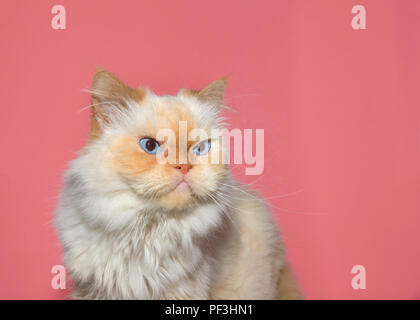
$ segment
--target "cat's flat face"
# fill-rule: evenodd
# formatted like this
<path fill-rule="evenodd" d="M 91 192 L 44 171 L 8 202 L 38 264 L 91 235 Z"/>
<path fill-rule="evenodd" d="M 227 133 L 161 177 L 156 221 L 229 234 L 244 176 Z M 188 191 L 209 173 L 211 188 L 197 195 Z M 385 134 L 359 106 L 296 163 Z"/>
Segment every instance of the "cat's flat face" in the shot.
<path fill-rule="evenodd" d="M 176 209 L 181 210 L 202 203 L 211 202 L 213 193 L 218 189 L 228 173 L 228 166 L 222 163 L 223 151 L 222 139 L 214 134 L 214 130 L 220 127 L 218 119 L 218 107 L 197 98 L 193 92 L 184 91 L 175 96 L 158 97 L 147 90 L 143 90 L 136 95 L 124 97 L 124 104 L 120 106 L 109 105 L 106 114 L 107 123 L 101 126 L 100 133 L 95 132 L 95 137 L 91 143 L 96 144 L 95 149 L 101 148 L 102 161 L 99 165 L 104 166 L 140 197 L 148 200 L 158 207 L 168 210 Z"/>

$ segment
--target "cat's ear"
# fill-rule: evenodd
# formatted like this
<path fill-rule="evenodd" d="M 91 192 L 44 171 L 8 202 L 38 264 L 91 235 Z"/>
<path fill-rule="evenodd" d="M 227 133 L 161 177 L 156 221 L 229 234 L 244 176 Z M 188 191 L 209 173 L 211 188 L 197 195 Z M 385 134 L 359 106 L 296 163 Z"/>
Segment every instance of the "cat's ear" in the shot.
<path fill-rule="evenodd" d="M 108 123 L 111 114 L 118 109 L 122 109 L 127 108 L 127 101 L 133 100 L 136 101 L 141 101 L 146 93 L 146 90 L 142 88 L 135 89 L 126 85 L 116 76 L 111 72 L 104 69 L 98 69 L 94 76 L 91 89 L 89 91 L 91 94 L 91 108 L 92 114 L 90 138 L 91 139 L 97 138 L 101 133 L 101 123 Z"/>
<path fill-rule="evenodd" d="M 130 100 L 139 101 L 144 97 L 145 89 L 142 88 L 134 89 L 126 85 L 116 76 L 111 72 L 104 69 L 96 70 L 93 80 L 91 90 L 90 89 L 92 104 L 92 109 L 93 115 L 100 118 L 106 122 L 108 113 L 111 113 L 113 108 L 127 108 L 126 102 Z"/>
<path fill-rule="evenodd" d="M 203 89 L 199 90 L 181 89 L 178 94 L 181 95 L 188 95 L 192 96 L 196 98 L 200 101 L 218 107 L 227 107 L 223 105 L 223 101 L 226 85 L 226 78 L 222 78 L 213 82 Z"/>

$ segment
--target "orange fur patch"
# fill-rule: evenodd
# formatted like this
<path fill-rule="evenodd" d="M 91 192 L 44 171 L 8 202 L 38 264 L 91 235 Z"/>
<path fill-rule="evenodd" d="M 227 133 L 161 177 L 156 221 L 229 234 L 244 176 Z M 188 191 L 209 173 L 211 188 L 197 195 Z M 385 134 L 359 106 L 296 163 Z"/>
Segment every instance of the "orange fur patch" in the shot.
<path fill-rule="evenodd" d="M 142 150 L 138 143 L 138 139 L 135 137 L 122 137 L 114 141 L 110 148 L 113 161 L 114 168 L 120 172 L 134 176 L 141 175 L 148 171 L 152 168 L 157 164 L 156 157 L 153 155 L 148 154 Z"/>

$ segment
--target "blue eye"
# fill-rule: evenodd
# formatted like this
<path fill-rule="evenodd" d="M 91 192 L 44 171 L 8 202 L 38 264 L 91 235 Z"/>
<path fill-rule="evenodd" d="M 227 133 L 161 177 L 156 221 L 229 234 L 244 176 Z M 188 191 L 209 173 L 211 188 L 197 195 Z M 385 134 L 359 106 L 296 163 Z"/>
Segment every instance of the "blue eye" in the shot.
<path fill-rule="evenodd" d="M 149 154 L 155 155 L 159 149 L 159 143 L 155 140 L 151 138 L 143 138 L 139 140 L 139 144 L 143 150 Z"/>
<path fill-rule="evenodd" d="M 201 156 L 206 154 L 210 151 L 211 145 L 210 141 L 208 140 L 207 140 L 200 142 L 198 145 L 193 148 L 193 152 L 197 155 Z"/>

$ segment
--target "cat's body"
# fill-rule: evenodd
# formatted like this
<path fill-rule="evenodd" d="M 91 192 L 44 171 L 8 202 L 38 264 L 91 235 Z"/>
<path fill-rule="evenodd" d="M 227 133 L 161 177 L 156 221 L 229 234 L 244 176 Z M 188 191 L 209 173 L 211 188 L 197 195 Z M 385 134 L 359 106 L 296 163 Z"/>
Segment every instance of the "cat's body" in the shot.
<path fill-rule="evenodd" d="M 143 89 L 135 90 L 125 86 L 109 72 L 99 71 L 95 78 L 93 88 L 93 101 L 104 108 L 94 110 L 90 142 L 70 165 L 56 215 L 56 223 L 64 252 L 65 263 L 74 281 L 73 297 L 84 299 L 256 299 L 301 298 L 300 293 L 288 268 L 278 228 L 265 204 L 251 192 L 234 181 L 226 165 L 195 162 L 186 168 L 178 164 L 158 164 L 155 158 L 140 149 L 137 143 L 138 137 L 155 136 L 156 130 L 169 127 L 177 130 L 179 121 L 186 121 L 190 126 L 208 129 L 218 126 L 214 95 L 221 87 L 209 87 L 199 92 L 185 92 L 177 97 L 158 97 Z M 106 102 L 113 108 L 121 107 L 122 112 L 104 111 Z M 223 147 L 214 140 L 212 148 L 221 152 Z"/>

